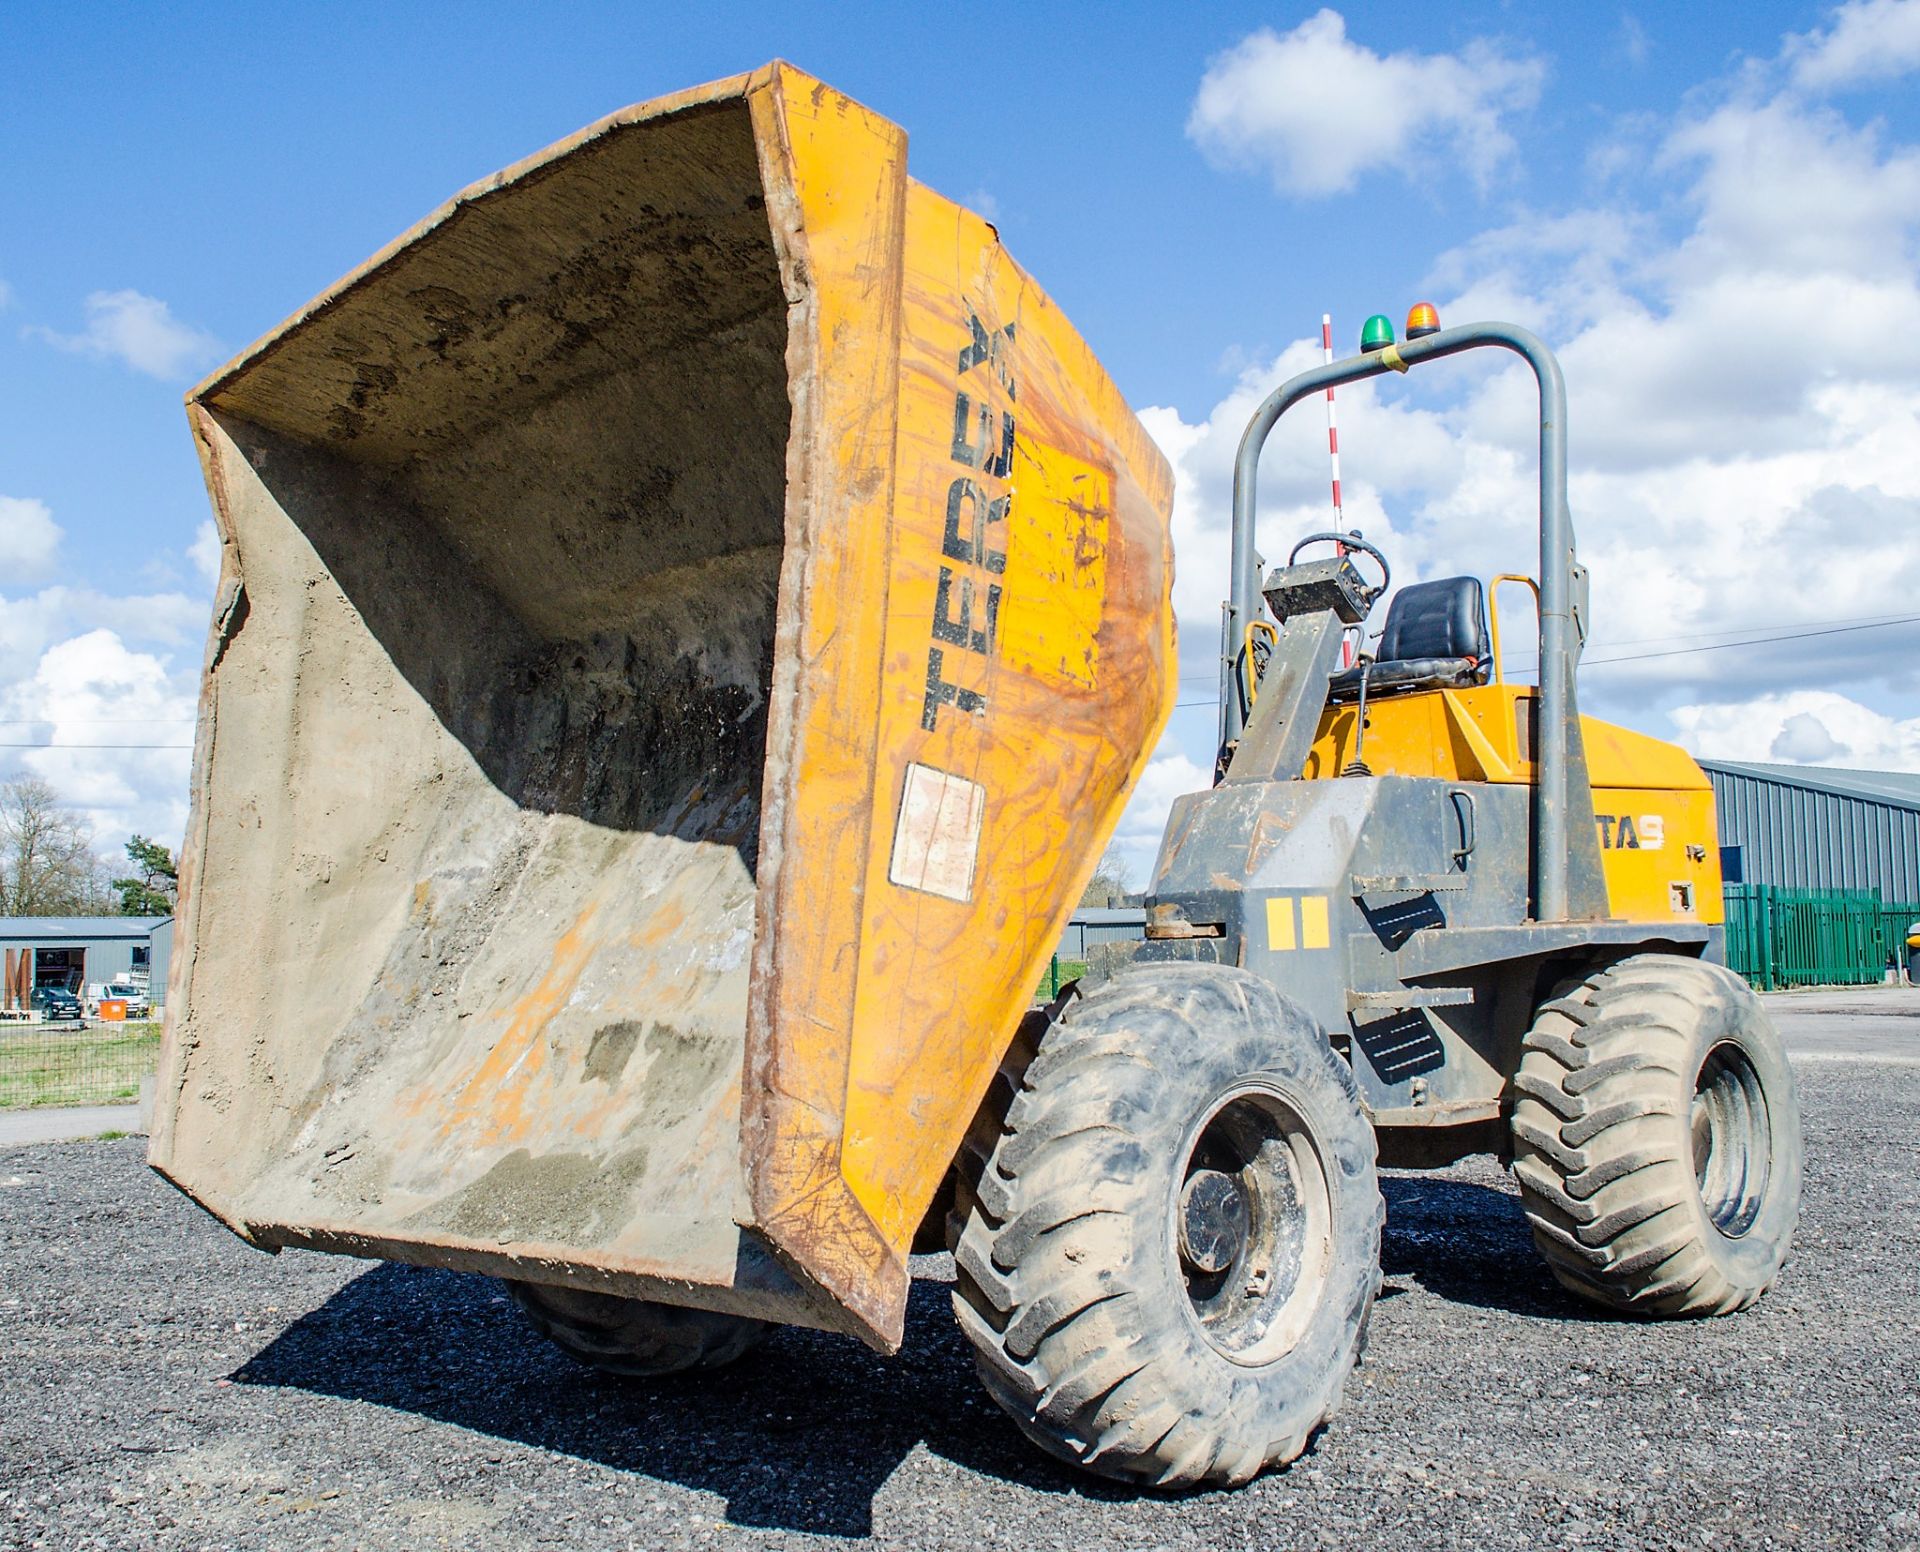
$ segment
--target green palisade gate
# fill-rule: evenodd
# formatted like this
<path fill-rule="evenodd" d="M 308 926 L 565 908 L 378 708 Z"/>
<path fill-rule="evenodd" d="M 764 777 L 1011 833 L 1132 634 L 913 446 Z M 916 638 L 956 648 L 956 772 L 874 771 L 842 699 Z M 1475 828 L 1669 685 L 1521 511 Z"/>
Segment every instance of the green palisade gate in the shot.
<path fill-rule="evenodd" d="M 1724 886 L 1726 955 L 1728 965 L 1762 991 L 1802 986 L 1876 984 L 1885 978 L 1889 964 L 1904 965 L 1907 926 L 1920 919 L 1920 903 L 1883 903 L 1877 891 L 1819 891 L 1746 884 Z"/>

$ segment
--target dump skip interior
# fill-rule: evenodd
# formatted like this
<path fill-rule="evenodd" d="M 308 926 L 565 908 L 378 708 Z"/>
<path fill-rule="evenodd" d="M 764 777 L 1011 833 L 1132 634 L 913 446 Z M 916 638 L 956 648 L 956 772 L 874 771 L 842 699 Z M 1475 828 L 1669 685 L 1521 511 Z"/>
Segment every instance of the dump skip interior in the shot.
<path fill-rule="evenodd" d="M 421 1237 L 537 1256 L 542 1244 L 726 1286 L 738 1275 L 739 1093 L 789 427 L 785 307 L 745 105 L 738 100 L 621 128 L 456 209 L 280 336 L 204 395 L 216 478 L 245 589 L 217 652 L 196 961 L 182 1044 L 193 1117 L 222 1118 L 221 1135 L 177 1136 L 176 1160 L 227 1182 L 226 1210 L 268 1241 L 327 1243 L 329 1221 L 394 1255 Z"/>

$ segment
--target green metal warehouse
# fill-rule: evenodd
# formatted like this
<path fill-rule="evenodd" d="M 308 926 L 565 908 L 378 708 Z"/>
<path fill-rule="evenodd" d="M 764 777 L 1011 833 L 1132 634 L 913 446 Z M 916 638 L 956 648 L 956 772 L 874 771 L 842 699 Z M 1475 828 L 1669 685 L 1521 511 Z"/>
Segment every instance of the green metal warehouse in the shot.
<path fill-rule="evenodd" d="M 1726 890 L 1728 962 L 1762 987 L 1879 981 L 1893 965 L 1904 964 L 1907 926 L 1920 919 L 1920 774 L 1702 760 L 1714 788 Z"/>

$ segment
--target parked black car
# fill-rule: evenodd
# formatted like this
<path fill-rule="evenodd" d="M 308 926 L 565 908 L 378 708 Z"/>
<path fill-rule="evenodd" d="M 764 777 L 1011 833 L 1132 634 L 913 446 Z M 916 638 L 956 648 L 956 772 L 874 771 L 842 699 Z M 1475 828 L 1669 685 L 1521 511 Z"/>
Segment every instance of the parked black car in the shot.
<path fill-rule="evenodd" d="M 29 996 L 29 1007 L 42 1013 L 43 1018 L 49 1021 L 80 1020 L 82 1016 L 82 1006 L 77 996 L 69 991 L 55 987 L 34 987 Z"/>

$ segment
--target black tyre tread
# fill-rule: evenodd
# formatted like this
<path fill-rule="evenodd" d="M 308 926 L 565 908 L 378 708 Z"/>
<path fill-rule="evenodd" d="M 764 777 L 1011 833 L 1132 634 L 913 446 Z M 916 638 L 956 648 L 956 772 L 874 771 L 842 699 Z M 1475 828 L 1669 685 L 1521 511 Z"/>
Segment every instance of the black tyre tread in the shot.
<path fill-rule="evenodd" d="M 1378 1245 L 1385 1208 L 1373 1184 L 1367 1276 L 1345 1315 L 1349 1334 L 1335 1373 L 1292 1425 L 1273 1437 L 1250 1375 L 1219 1395 L 1176 1354 L 1169 1321 L 1190 1322 L 1186 1310 L 1161 1310 L 1110 1271 L 1132 1232 L 1128 1193 L 1154 1164 L 1133 1118 L 1151 1118 L 1167 1084 L 1158 1042 L 1142 1043 L 1141 1027 L 1192 1033 L 1226 1012 L 1253 1020 L 1280 1004 L 1270 986 L 1245 972 L 1209 965 L 1158 962 L 1119 973 L 1044 1031 L 1002 1113 L 998 1143 L 987 1160 L 966 1157 L 948 1232 L 956 1269 L 954 1308 L 986 1389 L 1036 1443 L 1064 1459 L 1121 1480 L 1164 1487 L 1244 1483 L 1266 1466 L 1294 1458 L 1338 1404 L 1345 1374 L 1364 1339 L 1365 1318 L 1379 1286 Z M 1351 1073 L 1324 1045 L 1324 1059 L 1360 1115 Z M 1372 1132 L 1361 1120 L 1367 1183 L 1372 1184 Z"/>
<path fill-rule="evenodd" d="M 1797 1210 L 1799 1169 L 1797 1109 L 1790 1073 L 1768 1099 L 1791 1116 L 1792 1156 L 1773 1159 L 1780 1188 L 1791 1193 L 1776 1256 L 1727 1256 L 1700 1206 L 1685 1123 L 1698 1056 L 1696 1034 L 1703 1008 L 1720 1001 L 1737 1017 L 1758 1021 L 1753 1038 L 1778 1044 L 1753 994 L 1739 978 L 1716 964 L 1673 956 L 1644 953 L 1597 972 L 1543 1004 L 1523 1042 L 1522 1063 L 1513 1083 L 1514 1173 L 1537 1245 L 1560 1284 L 1584 1298 L 1621 1310 L 1665 1317 L 1689 1317 L 1731 1312 L 1758 1300 L 1777 1273 Z"/>
<path fill-rule="evenodd" d="M 981 1202 L 983 1190 L 989 1210 L 1003 1213 L 1008 1209 L 998 1179 L 988 1174 L 987 1166 L 1001 1138 L 1005 1116 L 1038 1049 L 1041 1035 L 1049 1022 L 1046 1011 L 1030 1014 L 1021 1022 L 968 1129 L 956 1157 L 954 1201 L 946 1223 L 946 1241 L 951 1251 L 971 1211 Z M 1064 998 L 1070 1004 L 1078 992 Z"/>
<path fill-rule="evenodd" d="M 691 1370 L 719 1368 L 744 1356 L 773 1329 L 769 1323 L 748 1318 L 575 1289 L 506 1280 L 509 1293 L 535 1329 L 574 1359 L 597 1369 L 626 1376 L 655 1377 Z"/>

